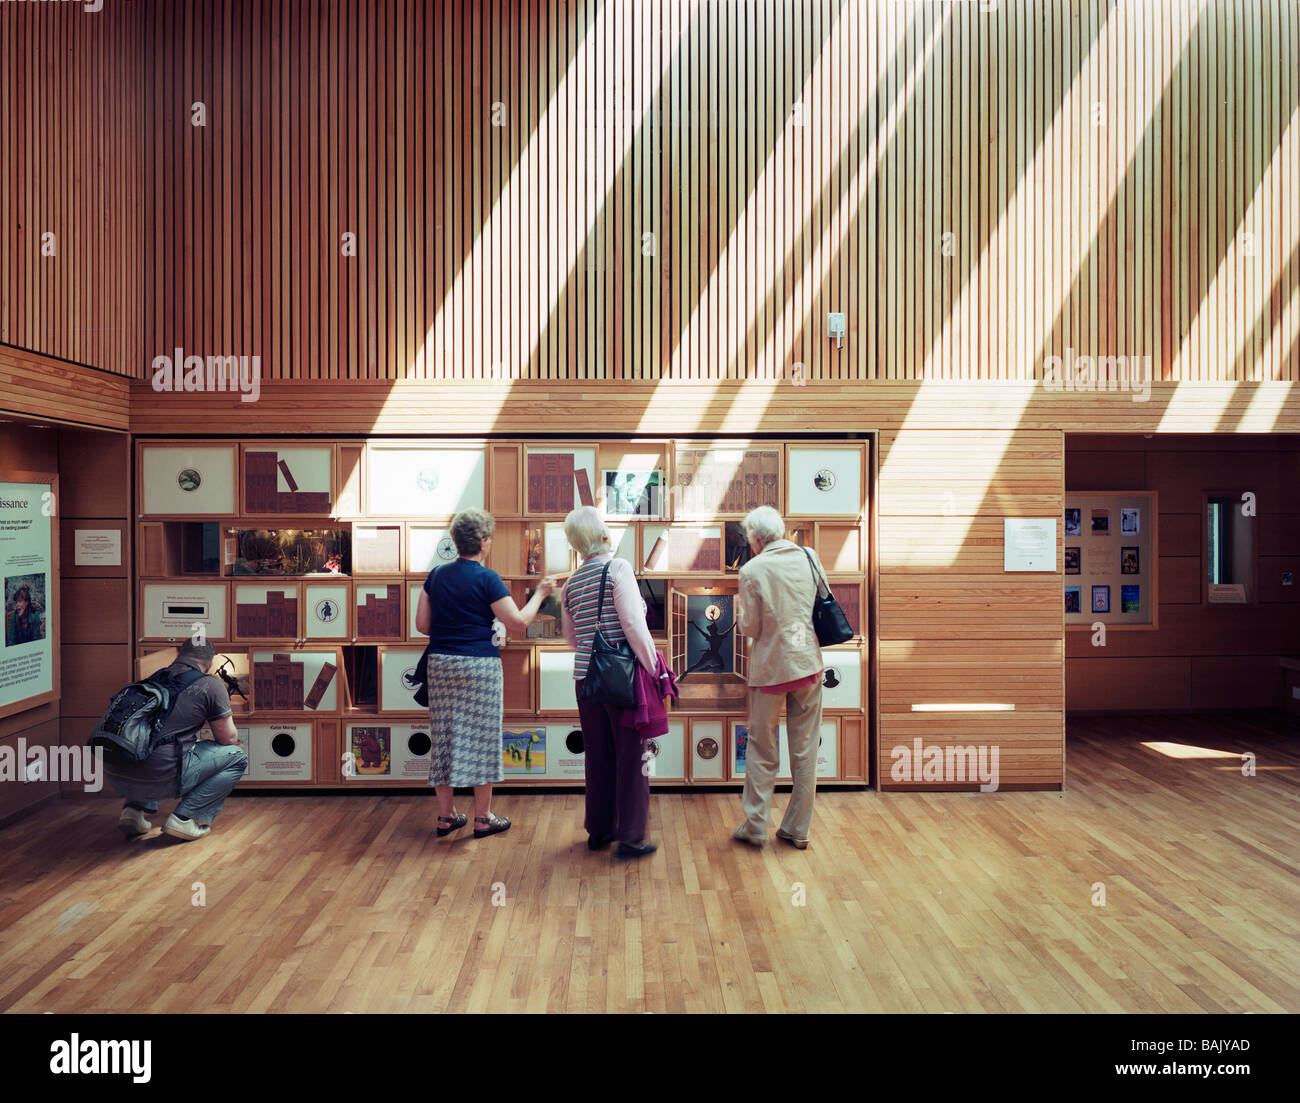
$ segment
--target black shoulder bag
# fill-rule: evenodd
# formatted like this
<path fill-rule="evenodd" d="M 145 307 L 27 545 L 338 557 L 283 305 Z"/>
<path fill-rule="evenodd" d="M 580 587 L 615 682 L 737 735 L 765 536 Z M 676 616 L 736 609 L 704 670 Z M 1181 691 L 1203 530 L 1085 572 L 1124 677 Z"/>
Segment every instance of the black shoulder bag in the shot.
<path fill-rule="evenodd" d="M 806 548 L 801 548 L 807 558 L 814 578 L 815 590 L 812 619 L 815 632 L 820 646 L 830 646 L 844 642 L 852 638 L 853 632 L 840 606 L 827 586 L 827 593 L 825 597 L 820 595 L 821 582 L 811 556 Z"/>
<path fill-rule="evenodd" d="M 623 708 L 636 708 L 635 672 L 637 661 L 627 641 L 611 644 L 605 639 L 601 627 L 605 591 L 611 559 L 602 570 L 596 628 L 586 675 L 578 691 L 578 700 L 583 703 L 610 705 Z"/>
<path fill-rule="evenodd" d="M 418 683 L 413 695 L 414 700 L 420 707 L 428 708 L 428 700 L 427 669 L 431 642 L 430 640 L 423 653 L 412 676 L 412 680 Z M 434 578 L 441 565 L 432 572 L 430 579 Z M 432 590 L 432 580 L 430 587 Z M 430 597 L 432 603 L 432 593 Z"/>

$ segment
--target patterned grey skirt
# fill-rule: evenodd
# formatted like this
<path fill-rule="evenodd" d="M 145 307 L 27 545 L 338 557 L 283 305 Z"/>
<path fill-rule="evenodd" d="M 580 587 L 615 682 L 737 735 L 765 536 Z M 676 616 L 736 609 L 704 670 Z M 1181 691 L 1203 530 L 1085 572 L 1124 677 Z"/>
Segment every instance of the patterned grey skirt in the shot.
<path fill-rule="evenodd" d="M 499 658 L 430 653 L 427 669 L 431 749 L 429 784 L 465 787 L 500 782 L 503 777 L 502 732 L 503 688 L 502 664 Z"/>

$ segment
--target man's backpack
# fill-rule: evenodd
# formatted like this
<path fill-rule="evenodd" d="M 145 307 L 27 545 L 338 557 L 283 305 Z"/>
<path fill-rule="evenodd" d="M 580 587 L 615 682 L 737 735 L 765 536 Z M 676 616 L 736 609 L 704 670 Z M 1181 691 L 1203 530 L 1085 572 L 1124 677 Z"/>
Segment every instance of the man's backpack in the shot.
<path fill-rule="evenodd" d="M 166 721 L 182 692 L 205 674 L 196 667 L 189 667 L 176 675 L 165 669 L 120 690 L 88 739 L 90 748 L 102 747 L 106 758 L 110 761 L 121 763 L 144 761 L 152 755 L 157 746 Z"/>

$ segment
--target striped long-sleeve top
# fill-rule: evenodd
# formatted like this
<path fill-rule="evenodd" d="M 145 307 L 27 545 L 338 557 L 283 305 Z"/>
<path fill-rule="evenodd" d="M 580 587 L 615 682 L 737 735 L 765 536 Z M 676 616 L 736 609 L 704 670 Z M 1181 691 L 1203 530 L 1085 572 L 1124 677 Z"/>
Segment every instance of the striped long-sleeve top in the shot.
<path fill-rule="evenodd" d="M 612 644 L 626 638 L 640 663 L 651 673 L 656 669 L 656 648 L 646 623 L 644 601 L 639 592 L 633 567 L 625 560 L 612 558 L 612 553 L 602 553 L 586 560 L 570 577 L 564 587 L 562 625 L 565 639 L 575 650 L 574 675 L 576 679 L 585 678 L 597 625 L 601 576 L 606 564 L 610 565 L 604 608 L 600 626 L 606 639 Z"/>

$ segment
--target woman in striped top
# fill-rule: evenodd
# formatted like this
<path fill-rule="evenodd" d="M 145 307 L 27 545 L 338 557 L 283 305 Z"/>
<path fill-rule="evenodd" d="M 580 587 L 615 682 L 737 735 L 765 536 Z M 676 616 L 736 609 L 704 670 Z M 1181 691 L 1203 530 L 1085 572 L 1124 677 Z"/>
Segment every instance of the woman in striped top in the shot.
<path fill-rule="evenodd" d="M 648 672 L 655 673 L 657 652 L 646 623 L 645 608 L 631 563 L 613 557 L 609 531 L 595 507 L 586 506 L 573 510 L 565 519 L 565 534 L 571 546 L 583 557 L 583 563 L 565 583 L 562 601 L 564 638 L 575 651 L 575 694 L 586 676 L 596 629 L 604 568 L 609 565 L 601 627 L 605 639 L 613 644 L 626 639 L 638 661 Z M 597 851 L 617 839 L 619 858 L 637 858 L 654 852 L 656 845 L 646 840 L 649 800 L 649 776 L 643 768 L 643 745 L 637 729 L 622 725 L 622 708 L 577 702 L 585 751 L 586 801 L 586 826 L 589 848 Z"/>

